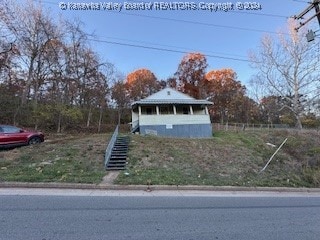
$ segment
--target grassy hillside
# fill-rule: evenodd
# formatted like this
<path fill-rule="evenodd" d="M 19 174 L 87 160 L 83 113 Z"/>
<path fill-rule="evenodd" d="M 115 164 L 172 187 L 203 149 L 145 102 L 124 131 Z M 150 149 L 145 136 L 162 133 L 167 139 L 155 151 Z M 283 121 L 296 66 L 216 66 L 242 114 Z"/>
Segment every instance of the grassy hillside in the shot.
<path fill-rule="evenodd" d="M 110 138 L 111 134 L 83 134 L 79 135 L 63 134 L 47 136 L 46 142 L 39 145 L 28 146 L 7 150 L 0 150 L 0 181 L 40 182 L 58 182 L 81 183 L 100 183 L 103 177 L 106 173 L 103 165 L 105 149 Z"/>
<path fill-rule="evenodd" d="M 212 139 L 182 139 L 164 138 L 133 135 L 130 147 L 128 171 L 122 173 L 116 181 L 120 184 L 158 184 L 181 185 L 222 185 L 245 186 L 261 186 L 320 187 L 320 132 L 313 131 L 301 132 L 276 130 L 266 131 L 216 132 Z M 271 156 L 286 137 L 288 141 L 278 153 L 264 172 L 260 172 Z M 277 146 L 272 148 L 268 142 Z"/>
<path fill-rule="evenodd" d="M 217 131 L 212 139 L 179 139 L 148 136 L 131 135 L 128 165 L 127 170 L 121 172 L 115 183 L 120 184 L 137 184 L 202 185 L 263 186 L 315 187 L 320 187 L 320 133 L 316 131 L 301 131 L 303 132 L 276 130 L 270 131 L 264 130 L 258 131 L 241 131 L 237 132 L 231 131 Z M 111 134 L 87 134 L 65 135 L 49 135 L 46 142 L 37 146 L 30 146 L 7 150 L 0 150 L 0 181 L 52 182 L 100 183 L 106 173 L 103 163 L 104 159 L 104 152 Z M 259 173 L 277 148 L 269 145 L 269 143 L 279 146 L 286 137 L 287 141 L 264 172 Z"/>

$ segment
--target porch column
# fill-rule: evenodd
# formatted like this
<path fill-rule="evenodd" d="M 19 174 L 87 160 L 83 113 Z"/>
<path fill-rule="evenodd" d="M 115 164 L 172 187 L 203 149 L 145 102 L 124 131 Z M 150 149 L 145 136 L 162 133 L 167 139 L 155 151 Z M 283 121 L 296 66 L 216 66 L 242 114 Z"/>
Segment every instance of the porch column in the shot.
<path fill-rule="evenodd" d="M 208 107 L 206 105 L 205 107 L 205 111 L 206 115 L 209 115 Z"/>
<path fill-rule="evenodd" d="M 190 114 L 193 115 L 193 109 L 191 105 L 189 106 L 190 108 Z"/>
<path fill-rule="evenodd" d="M 159 106 L 157 104 L 156 109 L 156 114 L 159 115 L 160 114 L 159 111 Z"/>
<path fill-rule="evenodd" d="M 174 104 L 173 107 L 173 112 L 175 116 L 177 114 L 176 110 L 176 106 Z"/>
<path fill-rule="evenodd" d="M 139 104 L 138 108 L 139 112 L 139 117 L 141 114 L 141 106 Z"/>

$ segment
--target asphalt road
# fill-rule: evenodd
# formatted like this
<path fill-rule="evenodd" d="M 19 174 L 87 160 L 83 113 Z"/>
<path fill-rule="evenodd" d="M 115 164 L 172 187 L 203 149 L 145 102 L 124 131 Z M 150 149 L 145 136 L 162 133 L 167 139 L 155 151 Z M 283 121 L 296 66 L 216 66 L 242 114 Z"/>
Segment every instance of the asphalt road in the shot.
<path fill-rule="evenodd" d="M 320 239 L 320 197 L 274 197 L 270 196 L 262 197 L 203 196 L 199 197 L 193 196 L 119 196 L 58 196 L 0 195 L 0 240 L 7 240 L 92 240 L 153 239 L 169 240 L 168 239 L 194 240 L 205 239 L 268 239 L 285 239 L 295 240 L 308 239 Z"/>

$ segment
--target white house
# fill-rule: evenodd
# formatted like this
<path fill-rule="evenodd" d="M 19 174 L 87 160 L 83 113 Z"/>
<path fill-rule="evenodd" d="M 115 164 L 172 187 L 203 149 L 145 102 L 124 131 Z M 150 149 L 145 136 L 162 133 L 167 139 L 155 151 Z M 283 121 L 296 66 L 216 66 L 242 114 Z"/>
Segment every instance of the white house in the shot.
<path fill-rule="evenodd" d="M 166 88 L 144 99 L 132 103 L 132 132 L 138 132 L 141 134 L 149 134 L 163 136 L 197 138 L 207 138 L 212 136 L 212 128 L 208 108 L 213 103 L 206 100 L 198 100 L 171 88 Z"/>

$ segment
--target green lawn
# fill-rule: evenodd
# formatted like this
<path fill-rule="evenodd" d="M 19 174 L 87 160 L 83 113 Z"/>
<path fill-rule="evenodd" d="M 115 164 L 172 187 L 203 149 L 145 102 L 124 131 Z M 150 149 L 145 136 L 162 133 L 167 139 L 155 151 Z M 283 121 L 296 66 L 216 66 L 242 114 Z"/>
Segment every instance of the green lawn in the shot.
<path fill-rule="evenodd" d="M 308 131 L 304 132 L 277 130 L 270 131 L 266 130 L 254 131 L 217 131 L 211 139 L 180 139 L 149 136 L 130 135 L 129 157 L 127 169 L 121 172 L 114 184 L 139 184 L 144 185 L 148 184 L 175 185 L 210 185 L 215 186 L 228 185 L 233 186 L 320 187 L 320 134 L 316 131 Z M 98 184 L 107 173 L 104 168 L 104 153 L 111 134 L 84 134 L 80 135 L 52 135 L 44 144 L 0 151 L 0 181 L 46 182 L 91 183 Z M 285 138 L 289 139 L 264 172 L 259 173 L 276 149 L 266 143 L 270 143 L 279 146 Z"/>
<path fill-rule="evenodd" d="M 127 171 L 123 171 L 115 182 L 119 184 L 150 184 L 183 185 L 206 185 L 255 186 L 320 187 L 320 160 L 319 141 L 314 141 L 315 136 L 319 138 L 318 132 L 306 133 L 300 133 L 274 130 L 274 131 L 254 131 L 237 132 L 231 131 L 227 132 L 223 131 L 215 133 L 212 139 L 185 139 L 163 138 L 148 136 L 132 136 L 129 155 L 129 163 Z M 276 149 L 266 144 L 268 142 L 279 146 L 286 137 L 288 137 L 287 144 L 281 149 L 264 172 L 259 173 Z"/>
<path fill-rule="evenodd" d="M 96 134 L 92 135 L 78 135 L 72 136 L 68 135 L 62 136 L 57 135 L 52 137 L 44 143 L 39 145 L 22 147 L 10 150 L 4 150 L 0 151 L 0 181 L 44 182 L 58 182 L 81 183 L 97 183 L 101 182 L 102 177 L 106 174 L 103 163 L 104 159 L 104 154 L 110 135 L 102 134 Z"/>

